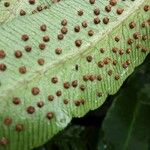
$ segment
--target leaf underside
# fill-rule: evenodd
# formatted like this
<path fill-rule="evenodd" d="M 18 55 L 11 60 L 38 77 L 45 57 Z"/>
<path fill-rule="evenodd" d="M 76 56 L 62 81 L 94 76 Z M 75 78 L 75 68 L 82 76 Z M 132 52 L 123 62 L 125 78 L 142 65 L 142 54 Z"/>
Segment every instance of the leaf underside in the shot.
<path fill-rule="evenodd" d="M 37 3 L 29 3 L 29 1 L 27 0 L 10 0 L 12 1 L 1 0 L 0 3 L 0 24 L 3 24 L 7 22 L 11 21 L 15 18 L 19 17 L 20 16 L 24 17 L 25 16 L 38 13 L 44 10 L 49 9 L 54 5 L 52 4 L 55 4 L 61 0 L 57 1 L 58 0 L 39 0 L 35 2 Z"/>
<path fill-rule="evenodd" d="M 0 108 L 0 149 L 9 150 L 29 150 L 42 144 L 52 137 L 60 130 L 66 127 L 73 117 L 81 117 L 89 111 L 97 108 L 102 105 L 108 95 L 116 93 L 119 88 L 127 77 L 132 73 L 135 67 L 142 63 L 149 52 L 150 44 L 149 36 L 150 34 L 150 0 L 134 0 L 118 1 L 116 5 L 111 7 L 111 11 L 109 13 L 109 1 L 105 0 L 97 0 L 92 5 L 88 0 L 61 1 L 52 6 L 50 1 L 43 0 L 48 7 L 37 13 L 31 13 L 27 11 L 27 15 L 23 16 L 17 15 L 20 10 L 16 11 L 16 16 L 10 17 L 6 17 L 0 14 L 5 19 L 1 19 L 0 30 L 0 98 L 1 103 Z M 25 3 L 20 1 L 20 4 L 24 4 L 21 8 L 30 10 L 29 6 Z M 0 9 L 5 9 L 3 5 L 3 1 L 0 1 Z M 17 4 L 13 1 L 13 7 L 15 8 Z M 45 25 L 46 28 L 41 30 L 42 25 Z M 37 1 L 38 5 L 43 1 Z"/>

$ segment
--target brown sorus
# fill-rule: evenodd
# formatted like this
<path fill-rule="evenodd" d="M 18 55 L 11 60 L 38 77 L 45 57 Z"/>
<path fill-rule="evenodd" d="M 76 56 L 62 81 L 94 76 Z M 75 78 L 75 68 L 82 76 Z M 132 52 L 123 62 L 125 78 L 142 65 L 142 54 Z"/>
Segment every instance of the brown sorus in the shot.
<path fill-rule="evenodd" d="M 4 71 L 8 68 L 7 67 L 6 65 L 2 63 L 1 65 L 0 63 L 0 71 Z"/>
<path fill-rule="evenodd" d="M 86 86 L 82 84 L 80 86 L 80 90 L 84 91 L 86 88 Z"/>
<path fill-rule="evenodd" d="M 115 75 L 115 80 L 119 80 L 120 78 L 120 76 L 119 75 Z"/>
<path fill-rule="evenodd" d="M 4 120 L 4 124 L 7 125 L 11 125 L 12 123 L 12 118 L 8 117 L 7 116 Z"/>
<path fill-rule="evenodd" d="M 43 10 L 42 6 L 38 6 L 37 9 L 37 11 L 42 11 Z"/>
<path fill-rule="evenodd" d="M 131 63 L 130 59 L 129 61 L 128 59 L 126 62 L 127 65 L 130 65 Z"/>
<path fill-rule="evenodd" d="M 48 35 L 47 35 L 43 37 L 43 41 L 45 42 L 49 42 L 50 39 Z"/>
<path fill-rule="evenodd" d="M 24 47 L 25 51 L 27 52 L 31 52 L 32 51 L 32 47 L 27 45 L 27 46 Z"/>
<path fill-rule="evenodd" d="M 90 75 L 89 78 L 90 81 L 94 81 L 96 78 L 96 76 L 94 75 Z"/>
<path fill-rule="evenodd" d="M 33 5 L 34 3 L 35 5 L 35 0 L 29 0 L 29 3 Z"/>
<path fill-rule="evenodd" d="M 127 42 L 129 45 L 133 45 L 131 44 L 135 41 L 133 39 L 129 38 Z"/>
<path fill-rule="evenodd" d="M 83 106 L 85 104 L 85 100 L 83 99 L 81 99 L 80 102 Z"/>
<path fill-rule="evenodd" d="M 39 60 L 37 61 L 39 65 L 44 65 L 45 61 L 44 59 L 40 58 L 41 59 L 37 59 Z"/>
<path fill-rule="evenodd" d="M 4 2 L 4 6 L 7 7 L 11 6 L 10 5 L 10 2 Z"/>
<path fill-rule="evenodd" d="M 23 34 L 25 35 L 22 35 L 21 39 L 24 41 L 26 41 L 30 38 L 29 37 L 27 34 Z"/>
<path fill-rule="evenodd" d="M 33 95 L 38 95 L 40 93 L 40 89 L 37 87 L 33 87 L 31 91 Z"/>
<path fill-rule="evenodd" d="M 128 55 L 131 51 L 131 49 L 129 48 L 127 48 L 126 52 Z"/>
<path fill-rule="evenodd" d="M 100 81 L 102 80 L 102 76 L 101 75 L 97 75 L 97 80 Z"/>
<path fill-rule="evenodd" d="M 56 83 L 58 82 L 58 78 L 57 77 L 53 77 L 51 80 L 51 82 L 55 84 Z"/>
<path fill-rule="evenodd" d="M 60 55 L 62 53 L 62 49 L 60 48 L 56 48 L 55 51 L 56 54 Z"/>
<path fill-rule="evenodd" d="M 135 22 L 130 22 L 129 25 L 130 29 L 132 29 L 136 27 L 136 26 Z"/>
<path fill-rule="evenodd" d="M 69 82 L 65 82 L 64 84 L 64 88 L 69 89 L 70 87 L 70 83 Z"/>
<path fill-rule="evenodd" d="M 144 21 L 141 25 L 143 28 L 147 26 L 148 25 L 147 21 Z"/>
<path fill-rule="evenodd" d="M 94 31 L 93 30 L 89 30 L 88 33 L 89 36 L 93 36 L 94 35 Z"/>
<path fill-rule="evenodd" d="M 84 81 L 88 81 L 89 79 L 89 75 L 84 75 L 83 78 Z"/>
<path fill-rule="evenodd" d="M 53 95 L 49 95 L 48 98 L 49 101 L 53 101 L 54 100 L 54 96 Z"/>
<path fill-rule="evenodd" d="M 56 3 L 60 2 L 60 0 L 52 0 L 52 3 Z"/>
<path fill-rule="evenodd" d="M 101 98 L 102 94 L 101 92 L 97 92 L 96 94 L 99 98 L 100 96 Z"/>
<path fill-rule="evenodd" d="M 85 21 L 82 22 L 82 27 L 86 28 L 87 26 L 87 22 Z"/>
<path fill-rule="evenodd" d="M 142 52 L 146 53 L 148 49 L 144 47 L 141 48 L 141 52 Z"/>
<path fill-rule="evenodd" d="M 44 102 L 43 101 L 39 101 L 38 103 L 37 101 L 37 106 L 40 108 L 44 106 Z"/>
<path fill-rule="evenodd" d="M 104 62 L 103 61 L 99 61 L 98 64 L 99 69 L 100 68 L 104 67 Z"/>
<path fill-rule="evenodd" d="M 19 66 L 19 71 L 21 74 L 25 74 L 27 70 L 25 66 L 21 66 L 20 68 Z"/>
<path fill-rule="evenodd" d="M 90 54 L 89 56 L 86 57 L 86 60 L 89 62 L 91 62 L 93 58 Z"/>
<path fill-rule="evenodd" d="M 59 39 L 57 40 L 63 40 L 64 36 L 63 34 L 58 34 L 57 38 Z"/>
<path fill-rule="evenodd" d="M 146 11 L 146 12 L 150 10 L 150 5 L 145 5 L 144 7 L 144 11 Z"/>
<path fill-rule="evenodd" d="M 48 27 L 44 24 L 43 23 L 40 27 L 41 31 L 45 32 L 47 28 Z"/>
<path fill-rule="evenodd" d="M 81 104 L 79 100 L 76 100 L 75 103 L 76 106 L 80 106 L 80 104 Z"/>
<path fill-rule="evenodd" d="M 116 65 L 117 64 L 117 60 L 113 60 L 113 65 Z"/>
<path fill-rule="evenodd" d="M 19 50 L 17 50 L 17 52 L 16 50 L 14 54 L 16 58 L 21 58 L 22 56 L 22 52 Z"/>
<path fill-rule="evenodd" d="M 73 82 L 72 80 L 72 85 L 74 88 L 78 86 L 78 82 L 79 81 L 75 80 Z"/>
<path fill-rule="evenodd" d="M 80 47 L 82 44 L 82 40 L 78 39 L 75 41 L 75 45 L 78 47 Z"/>
<path fill-rule="evenodd" d="M 80 30 L 80 26 L 78 25 L 74 27 L 74 31 L 77 32 L 81 31 Z"/>
<path fill-rule="evenodd" d="M 142 48 L 142 45 L 141 44 L 137 44 L 136 47 L 138 49 Z"/>
<path fill-rule="evenodd" d="M 3 145 L 4 146 L 8 144 L 8 139 L 7 139 L 4 137 L 3 136 L 0 140 L 0 145 Z"/>
<path fill-rule="evenodd" d="M 29 106 L 28 108 L 27 106 L 27 111 L 29 114 L 33 114 L 35 112 L 35 108 L 33 106 Z"/>
<path fill-rule="evenodd" d="M 61 21 L 61 25 L 64 26 L 68 25 L 67 24 L 67 20 L 65 19 Z"/>
<path fill-rule="evenodd" d="M 94 9 L 94 13 L 95 15 L 99 15 L 100 14 L 100 10 L 101 9 L 98 8 Z"/>
<path fill-rule="evenodd" d="M 111 76 L 113 72 L 111 71 L 113 70 L 108 70 L 108 75 Z"/>
<path fill-rule="evenodd" d="M 68 104 L 69 101 L 66 99 L 63 100 L 64 104 Z"/>
<path fill-rule="evenodd" d="M 79 16 L 82 16 L 83 14 L 83 10 L 80 10 L 77 12 Z"/>
<path fill-rule="evenodd" d="M 139 39 L 141 36 L 142 35 L 138 32 L 135 32 L 133 35 L 134 39 Z"/>
<path fill-rule="evenodd" d="M 20 16 L 22 16 L 26 15 L 26 12 L 25 11 L 21 9 L 20 12 Z"/>
<path fill-rule="evenodd" d="M 61 21 L 61 25 L 64 26 L 68 25 L 67 24 L 67 20 L 65 19 Z"/>
<path fill-rule="evenodd" d="M 109 64 L 109 63 L 111 59 L 109 57 L 105 57 L 107 58 L 104 58 L 103 62 L 105 65 Z"/>
<path fill-rule="evenodd" d="M 148 39 L 148 36 L 147 35 L 143 35 L 142 37 L 142 41 L 143 39 L 144 41 Z"/>
<path fill-rule="evenodd" d="M 122 66 L 125 70 L 128 66 L 127 63 L 123 63 Z"/>
<path fill-rule="evenodd" d="M 124 50 L 122 49 L 120 49 L 119 52 L 120 55 L 123 55 L 124 54 Z"/>
<path fill-rule="evenodd" d="M 111 11 L 111 5 L 107 5 L 105 8 L 106 11 L 109 12 Z"/>
<path fill-rule="evenodd" d="M 99 24 L 100 23 L 100 19 L 97 17 L 96 18 L 95 17 L 93 21 L 95 24 Z"/>
<path fill-rule="evenodd" d="M 122 8 L 117 8 L 117 11 L 116 11 L 118 15 L 121 15 L 123 13 L 124 9 Z"/>
<path fill-rule="evenodd" d="M 115 6 L 117 4 L 117 0 L 111 0 L 109 1 L 110 5 Z"/>
<path fill-rule="evenodd" d="M 50 121 L 52 119 L 54 115 L 53 112 L 48 112 L 46 116 Z"/>
<path fill-rule="evenodd" d="M 104 48 L 100 48 L 100 52 L 103 53 L 105 52 L 105 49 Z"/>
<path fill-rule="evenodd" d="M 104 24 L 108 24 L 109 23 L 109 19 L 110 18 L 107 17 L 103 18 L 103 22 Z"/>
<path fill-rule="evenodd" d="M 12 100 L 15 105 L 17 105 L 21 103 L 21 99 L 18 97 L 14 97 L 13 100 Z"/>
<path fill-rule="evenodd" d="M 56 90 L 56 96 L 58 96 L 58 97 L 62 95 L 62 93 L 59 89 L 57 92 Z"/>
<path fill-rule="evenodd" d="M 6 54 L 5 54 L 4 50 L 0 50 L 0 59 L 5 58 Z"/>
<path fill-rule="evenodd" d="M 66 27 L 62 27 L 61 30 L 62 34 L 67 34 L 68 30 Z"/>
<path fill-rule="evenodd" d="M 90 4 L 95 4 L 95 1 L 97 0 L 89 0 Z"/>
<path fill-rule="evenodd" d="M 20 132 L 24 130 L 24 128 L 23 124 L 18 123 L 17 125 L 16 123 L 15 130 L 18 132 Z"/>
<path fill-rule="evenodd" d="M 46 45 L 44 43 L 40 43 L 39 46 L 40 49 L 43 50 L 45 49 Z"/>
<path fill-rule="evenodd" d="M 118 49 L 117 47 L 113 47 L 112 50 L 114 53 L 117 53 Z"/>
<path fill-rule="evenodd" d="M 119 36 L 116 36 L 115 39 L 116 42 L 119 42 L 120 38 Z"/>

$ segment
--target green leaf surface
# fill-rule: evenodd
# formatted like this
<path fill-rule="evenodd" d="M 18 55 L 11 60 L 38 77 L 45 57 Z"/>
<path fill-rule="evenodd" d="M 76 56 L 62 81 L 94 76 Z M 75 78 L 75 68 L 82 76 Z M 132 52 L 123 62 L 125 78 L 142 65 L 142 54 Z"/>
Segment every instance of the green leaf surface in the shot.
<path fill-rule="evenodd" d="M 1 0 L 0 3 L 0 24 L 3 24 L 9 21 L 11 21 L 15 18 L 18 17 L 22 17 L 33 14 L 38 13 L 42 11 L 46 11 L 45 10 L 50 8 L 53 4 L 57 3 L 57 0 L 36 0 L 34 3 L 34 0 L 10 0 L 12 1 Z"/>
<path fill-rule="evenodd" d="M 135 67 L 142 63 L 149 52 L 150 42 L 149 38 L 150 32 L 150 12 L 149 8 L 150 4 L 150 0 L 118 1 L 116 5 L 111 7 L 111 11 L 109 13 L 109 1 L 105 0 L 96 0 L 94 4 L 90 1 L 84 0 L 69 1 L 62 1 L 52 7 L 38 13 L 21 17 L 16 17 L 10 21 L 5 21 L 0 27 L 0 48 L 1 52 L 0 57 L 0 143 L 0 149 L 5 150 L 29 150 L 42 144 L 52 137 L 61 130 L 66 127 L 73 117 L 81 117 L 89 111 L 97 108 L 102 105 L 108 95 L 116 93 L 124 81 L 133 71 Z M 46 29 L 43 29 L 43 24 L 46 25 Z M 64 20 L 68 20 L 66 25 Z M 40 30 L 41 26 L 44 32 Z"/>
<path fill-rule="evenodd" d="M 105 145 L 101 144 L 100 145 L 99 149 L 102 150 L 102 145 L 104 146 L 106 150 L 135 150 L 133 149 L 140 150 L 149 150 L 150 146 L 150 121 L 149 117 L 150 113 L 150 75 L 149 77 L 150 71 L 149 67 L 150 68 L 149 62 L 148 60 L 147 65 L 140 67 L 137 72 L 133 74 L 133 75 L 128 81 L 126 87 L 125 87 L 121 90 L 119 95 L 115 98 L 115 100 L 108 113 L 104 121 L 102 129 L 104 134 L 103 140 L 104 144 Z"/>

